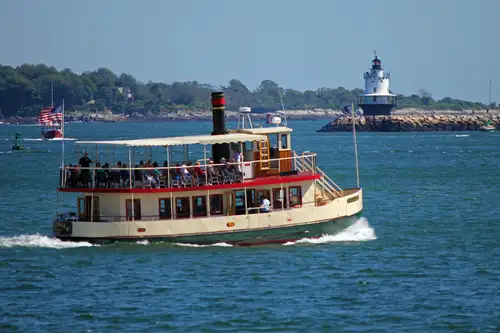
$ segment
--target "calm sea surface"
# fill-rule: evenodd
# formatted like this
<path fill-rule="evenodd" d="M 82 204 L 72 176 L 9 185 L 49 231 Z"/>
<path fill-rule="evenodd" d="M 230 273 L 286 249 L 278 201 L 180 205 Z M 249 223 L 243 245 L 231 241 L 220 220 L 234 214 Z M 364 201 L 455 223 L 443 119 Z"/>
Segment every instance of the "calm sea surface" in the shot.
<path fill-rule="evenodd" d="M 61 160 L 61 142 L 40 142 L 37 127 L 9 125 L 0 128 L 0 332 L 7 332 L 315 332 L 500 332 L 500 148 L 500 133 L 460 132 L 436 133 L 363 133 L 358 135 L 361 186 L 364 190 L 364 217 L 338 235 L 327 235 L 315 241 L 305 239 L 293 244 L 243 248 L 223 246 L 186 246 L 142 243 L 123 245 L 95 246 L 85 243 L 62 243 L 51 238 L 51 221 L 56 209 L 58 170 Z M 294 129 L 292 144 L 296 150 L 318 152 L 318 165 L 343 187 L 356 186 L 352 138 L 351 133 L 314 133 L 325 121 L 288 122 Z M 67 136 L 79 139 L 107 139 L 170 136 L 206 133 L 211 132 L 211 122 L 178 122 L 150 124 L 68 124 L 66 130 Z M 15 131 L 23 133 L 31 152 L 10 152 Z M 64 143 L 68 163 L 75 163 L 84 148 L 69 140 Z M 149 152 L 136 151 L 137 159 L 151 158 L 162 163 L 166 155 L 160 149 Z M 100 150 L 101 161 L 109 155 L 126 162 L 124 151 L 111 152 Z M 75 205 L 75 199 L 67 194 L 62 205 L 69 209 Z M 194 150 L 189 157 L 196 158 L 200 151 Z M 181 150 L 174 155 L 182 160 Z M 92 147 L 91 158 L 96 154 Z"/>

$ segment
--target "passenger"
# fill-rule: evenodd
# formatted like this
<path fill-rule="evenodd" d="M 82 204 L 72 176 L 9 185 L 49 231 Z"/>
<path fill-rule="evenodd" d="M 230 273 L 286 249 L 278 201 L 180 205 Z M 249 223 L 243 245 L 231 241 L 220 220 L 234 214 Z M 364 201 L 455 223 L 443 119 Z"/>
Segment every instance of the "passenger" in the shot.
<path fill-rule="evenodd" d="M 200 178 L 205 177 L 205 171 L 201 169 L 200 162 L 196 162 L 195 164 L 194 171 L 196 175 Z"/>
<path fill-rule="evenodd" d="M 185 177 L 186 178 L 190 178 L 191 176 L 191 175 L 188 170 L 186 164 L 182 164 L 181 169 L 180 167 L 180 172 L 181 176 Z"/>
<path fill-rule="evenodd" d="M 153 173 L 152 171 L 154 178 L 155 176 L 155 179 L 159 181 L 159 179 L 161 175 L 160 169 L 159 171 L 158 168 L 158 163 L 156 162 L 154 162 L 152 166 L 154 168 Z"/>
<path fill-rule="evenodd" d="M 267 198 L 267 196 L 263 196 L 262 204 L 261 204 L 260 208 L 260 212 L 270 212 L 270 202 Z"/>
<path fill-rule="evenodd" d="M 242 172 L 242 166 L 243 158 L 243 154 L 237 149 L 234 156 L 234 162 L 238 164 L 237 165 L 236 167 L 239 172 Z"/>
<path fill-rule="evenodd" d="M 122 164 L 121 166 L 122 168 L 120 171 L 120 176 L 122 180 L 123 184 L 123 186 L 127 186 L 130 185 L 130 173 L 128 169 L 126 164 Z"/>
<path fill-rule="evenodd" d="M 218 169 L 214 167 L 214 161 L 210 160 L 207 168 L 208 174 L 211 177 L 215 177 L 216 179 L 219 175 L 220 174 Z"/>
<path fill-rule="evenodd" d="M 79 163 L 80 167 L 85 169 L 82 169 L 80 174 L 82 183 L 84 184 L 84 187 L 88 187 L 88 184 L 91 182 L 90 171 L 88 168 L 90 168 L 90 164 L 93 163 L 88 156 L 88 152 L 84 151 L 84 156 L 80 158 Z"/>

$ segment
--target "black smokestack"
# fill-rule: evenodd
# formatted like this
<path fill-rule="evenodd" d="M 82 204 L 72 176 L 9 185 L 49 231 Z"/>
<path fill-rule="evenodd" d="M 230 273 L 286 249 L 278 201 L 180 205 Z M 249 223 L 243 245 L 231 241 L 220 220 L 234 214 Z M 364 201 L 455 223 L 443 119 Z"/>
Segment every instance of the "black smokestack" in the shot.
<path fill-rule="evenodd" d="M 223 92 L 213 92 L 211 95 L 211 99 L 213 119 L 213 130 L 212 135 L 224 134 L 226 133 L 225 124 L 225 101 Z"/>
<path fill-rule="evenodd" d="M 213 128 L 212 135 L 219 135 L 227 133 L 225 125 L 225 101 L 223 92 L 213 92 L 211 95 L 211 99 L 213 119 Z M 213 144 L 212 147 L 212 156 L 215 163 L 220 163 L 221 158 L 225 158 L 228 159 L 230 150 L 229 148 L 229 144 Z"/>

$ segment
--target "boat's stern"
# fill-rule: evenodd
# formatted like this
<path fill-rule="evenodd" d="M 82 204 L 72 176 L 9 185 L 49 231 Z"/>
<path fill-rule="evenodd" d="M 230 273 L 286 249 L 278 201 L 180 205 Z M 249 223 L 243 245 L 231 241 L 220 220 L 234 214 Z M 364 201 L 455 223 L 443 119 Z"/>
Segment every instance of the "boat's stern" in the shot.
<path fill-rule="evenodd" d="M 55 219 L 54 219 L 52 228 L 53 236 L 60 239 L 66 239 L 71 238 L 73 229 L 73 221 L 57 218 Z"/>

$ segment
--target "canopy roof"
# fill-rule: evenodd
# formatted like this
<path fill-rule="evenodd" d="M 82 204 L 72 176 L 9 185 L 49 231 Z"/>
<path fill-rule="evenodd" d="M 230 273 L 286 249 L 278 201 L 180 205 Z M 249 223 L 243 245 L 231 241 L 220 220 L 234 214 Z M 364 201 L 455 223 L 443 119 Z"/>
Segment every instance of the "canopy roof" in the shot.
<path fill-rule="evenodd" d="M 227 133 L 229 134 L 213 135 L 204 135 L 186 136 L 176 137 L 154 138 L 145 139 L 125 140 L 94 141 L 76 141 L 77 144 L 93 144 L 131 146 L 168 146 L 183 145 L 200 144 L 204 145 L 226 143 L 230 143 L 265 140 L 268 138 L 264 135 L 251 134 L 243 133 Z"/>

